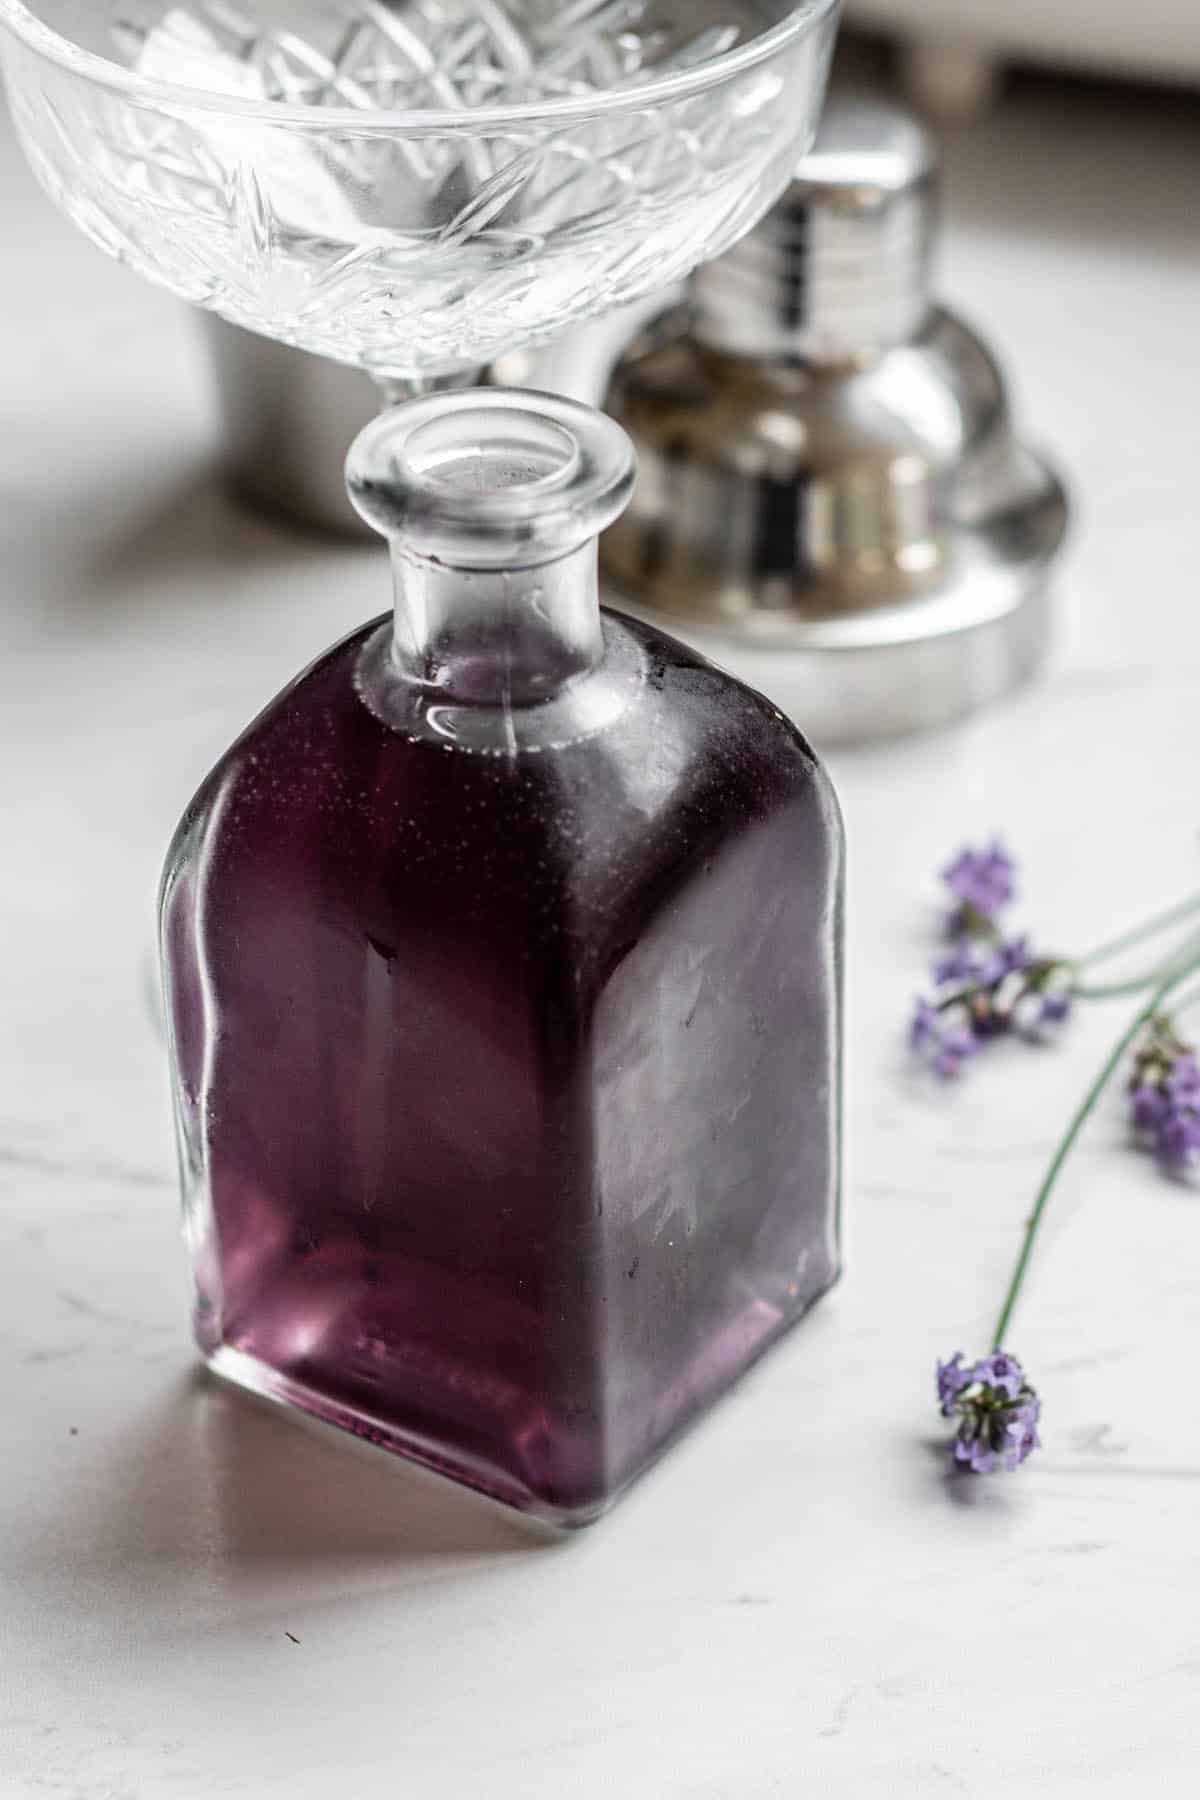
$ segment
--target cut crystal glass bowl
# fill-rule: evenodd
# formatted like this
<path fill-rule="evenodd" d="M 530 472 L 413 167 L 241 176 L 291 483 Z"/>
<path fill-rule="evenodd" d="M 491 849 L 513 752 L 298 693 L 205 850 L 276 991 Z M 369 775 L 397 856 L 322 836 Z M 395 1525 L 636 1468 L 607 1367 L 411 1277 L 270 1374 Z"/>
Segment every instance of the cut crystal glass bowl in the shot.
<path fill-rule="evenodd" d="M 399 381 L 471 368 L 678 278 L 740 237 L 778 196 L 815 131 L 835 25 L 835 0 L 362 0 L 0 0 L 0 47 L 16 125 L 40 182 L 90 237 L 143 275 L 247 328 Z"/>

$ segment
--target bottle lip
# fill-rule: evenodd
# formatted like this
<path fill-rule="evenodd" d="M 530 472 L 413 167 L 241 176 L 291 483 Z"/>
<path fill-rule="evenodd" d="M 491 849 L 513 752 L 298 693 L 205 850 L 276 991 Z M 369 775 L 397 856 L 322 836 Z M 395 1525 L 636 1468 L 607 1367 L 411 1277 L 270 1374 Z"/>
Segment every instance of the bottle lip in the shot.
<path fill-rule="evenodd" d="M 365 521 L 402 548 L 457 566 L 495 568 L 555 560 L 594 539 L 625 509 L 632 492 L 637 462 L 630 438 L 618 423 L 582 403 L 534 390 L 472 389 L 420 397 L 386 411 L 357 437 L 346 461 L 349 497 Z"/>

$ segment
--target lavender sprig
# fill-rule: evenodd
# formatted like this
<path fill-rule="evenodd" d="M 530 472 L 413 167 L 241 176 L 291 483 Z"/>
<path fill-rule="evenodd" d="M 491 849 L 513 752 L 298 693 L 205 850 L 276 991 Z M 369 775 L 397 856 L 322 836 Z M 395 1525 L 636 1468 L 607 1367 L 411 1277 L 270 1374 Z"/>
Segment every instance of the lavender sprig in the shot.
<path fill-rule="evenodd" d="M 1041 1402 L 1018 1362 L 1003 1350 L 1049 1201 L 1070 1153 L 1108 1085 L 1139 1037 L 1164 1017 L 1165 1000 L 1200 968 L 1200 954 L 1175 965 L 1159 982 L 1152 995 L 1122 1033 L 1080 1103 L 1052 1157 L 1024 1229 L 1020 1250 L 995 1328 L 992 1355 L 966 1370 L 960 1353 L 937 1367 L 938 1395 L 944 1415 L 959 1418 L 952 1453 L 955 1465 L 979 1474 L 1019 1466 L 1037 1446 Z"/>
<path fill-rule="evenodd" d="M 1182 1171 L 1200 1159 L 1200 1068 L 1193 1047 L 1182 1039 L 1170 1015 L 1163 1013 L 1150 1018 L 1134 1057 L 1129 1087 L 1134 1131 L 1169 1170 Z"/>
<path fill-rule="evenodd" d="M 960 1017 L 943 1017 L 938 1007 L 924 1000 L 918 1000 L 910 1031 L 910 1044 L 915 1051 L 926 1056 L 937 1074 L 944 1079 L 950 1079 L 960 1074 L 965 1061 L 976 1052 L 977 1044 L 968 1023 Z"/>
<path fill-rule="evenodd" d="M 1012 1031 L 1029 1041 L 1041 1041 L 1068 1018 L 1072 1005 L 1069 965 L 1057 958 L 1033 957 L 1024 937 L 1000 941 L 984 949 L 964 940 L 951 955 L 940 958 L 934 969 L 934 998 L 919 998 L 910 1028 L 910 1044 L 944 1078 L 956 1077 L 983 1041 Z"/>
<path fill-rule="evenodd" d="M 932 997 L 919 998 L 910 1028 L 910 1044 L 944 1080 L 958 1076 L 981 1042 L 1014 1029 L 1027 1038 L 1040 1038 L 1048 1028 L 1061 1024 L 1070 1012 L 1069 966 L 1059 958 L 1035 957 L 1025 936 L 1005 938 L 998 917 L 1016 894 L 1016 863 L 999 839 L 982 851 L 964 847 L 941 874 L 954 902 L 946 923 L 952 947 L 934 963 Z"/>
<path fill-rule="evenodd" d="M 1042 1403 L 1017 1360 L 1005 1352 L 996 1352 L 965 1368 L 960 1351 L 948 1361 L 937 1364 L 937 1390 L 943 1417 L 958 1420 L 951 1455 L 956 1466 L 977 1474 L 1016 1470 L 1041 1443 L 1037 1431 Z"/>
<path fill-rule="evenodd" d="M 956 902 L 947 920 L 947 934 L 951 937 L 986 933 L 994 928 L 997 916 L 1016 896 L 1016 864 L 997 838 L 991 846 L 981 852 L 964 847 L 942 873 L 942 879 Z"/>
<path fill-rule="evenodd" d="M 1016 863 L 997 839 L 985 850 L 962 849 L 941 875 L 955 903 L 947 919 L 951 947 L 934 962 L 930 990 L 918 999 L 909 1032 L 910 1046 L 943 1080 L 958 1077 L 985 1041 L 1011 1032 L 1032 1043 L 1052 1037 L 1070 1016 L 1076 1001 L 1109 999 L 1146 990 L 1180 960 L 1200 950 L 1200 939 L 1191 938 L 1168 959 L 1134 980 L 1098 986 L 1081 979 L 1084 971 L 1200 912 L 1200 895 L 1195 895 L 1080 957 L 1035 955 L 1026 936 L 1005 937 L 998 918 L 1016 893 Z M 1186 1135 L 1176 1118 L 1170 1127 L 1180 1149 Z"/>

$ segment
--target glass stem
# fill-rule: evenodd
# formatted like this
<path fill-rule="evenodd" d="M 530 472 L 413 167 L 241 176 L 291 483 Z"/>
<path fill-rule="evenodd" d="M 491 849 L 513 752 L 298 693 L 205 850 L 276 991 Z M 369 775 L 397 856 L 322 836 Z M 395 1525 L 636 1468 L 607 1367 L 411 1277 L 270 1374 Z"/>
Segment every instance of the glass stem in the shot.
<path fill-rule="evenodd" d="M 487 370 L 473 367 L 446 374 L 423 377 L 401 378 L 375 377 L 375 383 L 379 391 L 381 410 L 386 410 L 410 400 L 441 392 L 453 392 L 483 384 Z"/>
<path fill-rule="evenodd" d="M 1165 976 L 1122 1034 L 1083 1098 L 1052 1158 L 1026 1224 L 1020 1252 L 1000 1313 L 993 1337 L 993 1350 L 1002 1348 L 1027 1272 L 1038 1233 L 1050 1198 L 1062 1169 L 1084 1126 L 1139 1033 L 1160 1009 L 1168 996 L 1200 967 L 1200 956 L 1193 956 L 1187 963 L 1172 970 Z"/>

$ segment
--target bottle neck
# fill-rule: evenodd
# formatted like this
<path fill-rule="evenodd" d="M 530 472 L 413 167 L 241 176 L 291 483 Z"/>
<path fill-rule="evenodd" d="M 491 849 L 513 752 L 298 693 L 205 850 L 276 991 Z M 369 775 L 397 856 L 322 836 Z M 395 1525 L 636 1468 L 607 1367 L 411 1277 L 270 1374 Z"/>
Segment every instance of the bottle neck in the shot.
<path fill-rule="evenodd" d="M 609 418 L 560 396 L 523 391 L 477 390 L 419 398 L 381 415 L 355 442 L 347 462 L 348 487 L 356 508 L 390 541 L 395 591 L 395 621 L 391 644 L 385 647 L 389 679 L 431 712 L 476 711 L 476 718 L 454 722 L 461 735 L 487 737 L 489 712 L 504 716 L 509 743 L 517 710 L 533 715 L 598 666 L 605 655 L 598 591 L 598 536 L 622 511 L 632 491 L 635 458 L 627 435 Z"/>
<path fill-rule="evenodd" d="M 440 698 L 461 705 L 524 707 L 548 701 L 598 665 L 604 652 L 599 602 L 596 541 L 592 539 L 558 559 L 526 568 L 481 569 L 449 566 L 394 539 L 392 549 L 395 602 L 392 661 L 405 678 L 433 691 Z"/>

